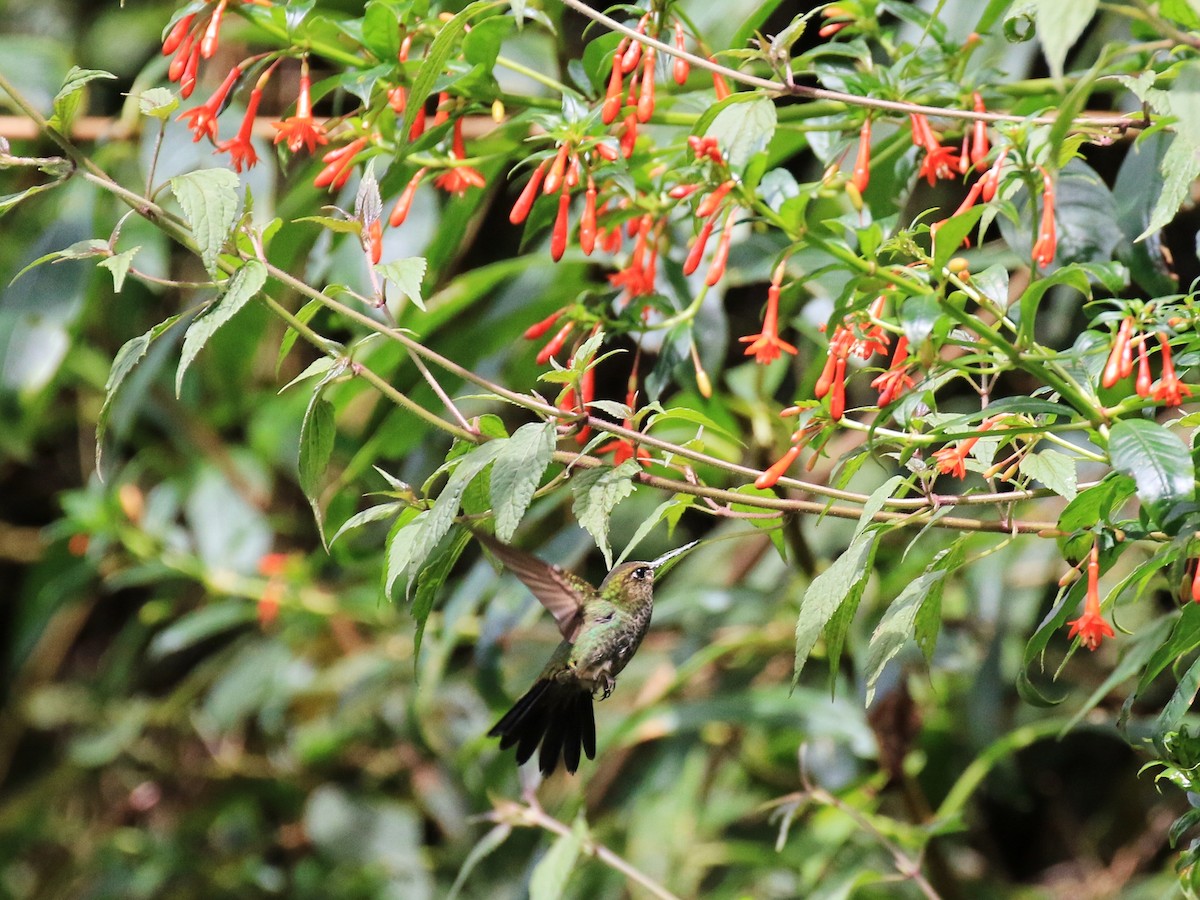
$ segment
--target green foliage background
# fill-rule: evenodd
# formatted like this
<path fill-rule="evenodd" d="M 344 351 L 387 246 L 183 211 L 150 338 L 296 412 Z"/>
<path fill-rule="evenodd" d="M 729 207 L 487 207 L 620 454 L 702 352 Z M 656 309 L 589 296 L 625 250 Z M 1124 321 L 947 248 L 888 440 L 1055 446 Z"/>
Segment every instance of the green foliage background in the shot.
<path fill-rule="evenodd" d="M 470 549 L 455 569 L 415 657 L 413 623 L 404 606 L 379 600 L 386 523 L 374 523 L 323 549 L 294 473 L 307 392 L 279 390 L 314 358 L 299 347 L 280 362 L 281 323 L 251 304 L 202 351 L 174 398 L 179 335 L 155 344 L 112 409 L 106 480 L 94 474 L 92 440 L 111 360 L 125 342 L 195 300 L 130 278 L 121 294 L 91 261 L 64 261 L 30 270 L 0 295 L 0 880 L 2 897 L 442 897 L 456 883 L 464 897 L 649 896 L 613 868 L 585 853 L 599 843 L 680 897 L 918 896 L 904 866 L 919 864 L 943 896 L 1165 896 L 1176 888 L 1165 830 L 1185 806 L 1179 793 L 1160 795 L 1116 723 L 1116 704 L 1105 702 L 1067 732 L 1071 712 L 1106 697 L 1116 649 L 1072 659 L 1050 692 L 1069 695 L 1062 708 L 1035 708 L 1016 697 L 1025 641 L 1047 612 L 1063 564 L 1049 541 L 978 535 L 961 548 L 983 558 L 946 584 L 936 664 L 926 673 L 912 647 L 886 672 L 866 713 L 861 661 L 809 667 L 791 692 L 798 601 L 812 574 L 850 545 L 854 523 L 806 517 L 799 525 L 812 556 L 797 575 L 751 527 L 687 516 L 672 535 L 660 526 L 637 550 L 648 558 L 693 537 L 741 536 L 709 545 L 676 568 L 658 592 L 653 630 L 612 699 L 598 707 L 600 758 L 576 777 L 553 777 L 529 807 L 511 758 L 483 736 L 497 715 L 529 683 L 558 638 L 551 621 L 521 586 Z M 485 196 L 438 209 L 430 194 L 388 248 L 390 256 L 427 254 L 435 293 L 419 328 L 428 347 L 506 384 L 533 385 L 538 370 L 520 332 L 590 283 L 583 260 L 552 265 L 540 247 L 527 251 L 493 225 L 506 209 L 502 174 L 492 170 Z M 121 80 L 92 88 L 92 111 L 117 115 L 136 78 L 162 78 L 156 47 L 173 3 L 16 3 L 0 21 L 0 68 L 45 109 L 70 65 L 109 69 Z M 322 498 L 332 524 L 358 511 L 362 494 L 387 487 L 373 466 L 419 485 L 447 454 L 449 442 L 356 381 L 331 391 L 339 429 Z M 7 282 L 30 261 L 90 236 L 118 215 L 116 204 L 75 183 L 2 219 L 0 281 Z M 893 532 L 883 543 L 848 645 L 857 656 L 889 599 L 900 595 L 951 538 Z M 360 249 L 291 223 L 274 238 L 272 258 L 309 278 L 362 283 Z M 536 502 L 520 533 L 523 545 L 598 580 L 603 563 L 556 498 Z M 770 427 L 758 368 L 731 358 L 727 390 L 712 400 L 677 396 L 735 434 Z M 295 173 L 280 188 L 269 160 L 249 177 L 256 204 L 289 222 L 326 202 Z M 166 279 L 204 273 L 136 216 L 123 226 L 143 272 Z M 396 345 L 370 347 L 371 366 L 426 408 L 438 402 Z M 95 144 L 93 157 L 107 169 L 137 179 L 151 138 L 117 133 Z M 260 625 L 261 557 L 287 552 L 278 618 Z M 662 498 L 642 490 L 618 508 L 611 529 L 618 550 Z M 179 127 L 168 132 L 163 176 L 193 168 L 207 154 Z M 733 299 L 760 294 L 766 275 L 733 260 Z M 465 409 L 520 424 L 512 410 L 466 399 Z M 1018 44 L 1007 61 L 1014 75 L 1038 65 Z M 1146 709 L 1162 706 L 1173 684 L 1143 692 Z M 554 49 L 530 36 L 525 54 L 546 62 Z M 1135 741 L 1148 731 L 1135 706 L 1126 729 Z M 317 312 L 314 324 L 333 337 L 345 326 Z M 857 485 L 868 492 L 885 480 L 879 472 Z M 481 224 L 473 203 L 496 205 Z M 712 322 L 714 347 L 728 337 Z"/>

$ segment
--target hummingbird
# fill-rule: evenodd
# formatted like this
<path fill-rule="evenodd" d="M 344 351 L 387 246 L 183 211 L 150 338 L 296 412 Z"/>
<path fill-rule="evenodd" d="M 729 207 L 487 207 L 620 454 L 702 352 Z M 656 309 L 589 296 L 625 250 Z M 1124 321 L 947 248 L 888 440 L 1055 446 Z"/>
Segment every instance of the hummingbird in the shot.
<path fill-rule="evenodd" d="M 534 684 L 490 730 L 488 736 L 499 737 L 502 751 L 516 744 L 517 764 L 528 762 L 540 744 L 538 765 L 544 776 L 556 770 L 560 756 L 568 772 L 576 773 L 582 753 L 594 760 L 596 741 L 593 698 L 607 699 L 615 688 L 616 678 L 637 651 L 651 621 L 655 573 L 660 567 L 694 547 L 699 542 L 691 542 L 652 561 L 626 562 L 612 569 L 597 589 L 584 579 L 485 534 L 479 533 L 478 538 L 531 592 L 555 618 L 563 638 Z"/>

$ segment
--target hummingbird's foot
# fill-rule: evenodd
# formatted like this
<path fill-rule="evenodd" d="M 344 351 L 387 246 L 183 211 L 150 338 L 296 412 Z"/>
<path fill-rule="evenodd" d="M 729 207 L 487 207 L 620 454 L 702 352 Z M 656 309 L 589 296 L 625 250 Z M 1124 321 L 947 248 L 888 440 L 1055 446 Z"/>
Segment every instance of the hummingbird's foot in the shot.
<path fill-rule="evenodd" d="M 610 676 L 606 674 L 602 675 L 603 680 L 599 686 L 602 688 L 602 692 L 601 701 L 606 700 L 614 692 L 616 681 Z"/>

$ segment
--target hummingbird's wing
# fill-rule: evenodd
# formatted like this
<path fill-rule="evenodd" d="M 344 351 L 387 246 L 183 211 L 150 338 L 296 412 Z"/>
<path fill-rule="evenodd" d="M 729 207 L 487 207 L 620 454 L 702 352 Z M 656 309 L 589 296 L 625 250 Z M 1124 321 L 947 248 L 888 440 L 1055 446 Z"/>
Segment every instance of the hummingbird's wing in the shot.
<path fill-rule="evenodd" d="M 530 591 L 554 617 L 565 640 L 574 642 L 583 623 L 583 609 L 586 598 L 595 591 L 587 581 L 541 559 L 504 543 L 489 534 L 475 532 L 478 538 Z"/>

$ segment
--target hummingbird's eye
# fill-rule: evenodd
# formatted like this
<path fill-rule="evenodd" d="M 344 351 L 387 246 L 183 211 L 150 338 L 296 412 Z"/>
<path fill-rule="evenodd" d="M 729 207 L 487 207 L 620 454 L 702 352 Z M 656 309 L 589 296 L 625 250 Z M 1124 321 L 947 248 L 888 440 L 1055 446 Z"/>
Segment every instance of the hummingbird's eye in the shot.
<path fill-rule="evenodd" d="M 632 574 L 635 579 L 640 580 L 648 580 L 652 575 L 653 571 L 651 567 L 647 566 L 641 566 L 634 569 Z"/>

